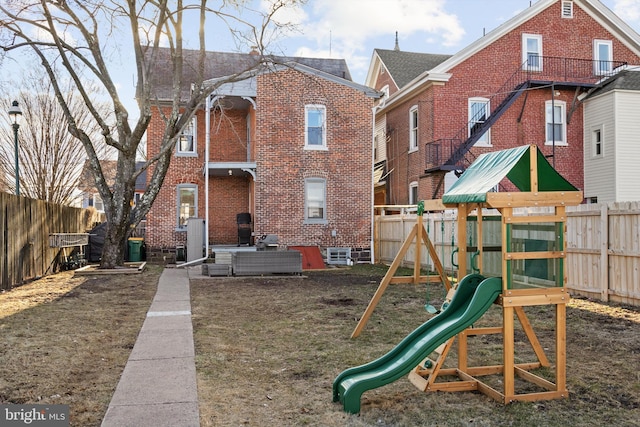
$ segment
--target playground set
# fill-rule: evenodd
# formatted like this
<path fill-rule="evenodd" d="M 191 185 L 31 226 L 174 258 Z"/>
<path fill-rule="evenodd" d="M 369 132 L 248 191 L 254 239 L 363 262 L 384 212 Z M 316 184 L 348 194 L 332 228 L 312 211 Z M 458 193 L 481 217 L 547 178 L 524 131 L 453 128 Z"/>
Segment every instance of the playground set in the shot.
<path fill-rule="evenodd" d="M 582 203 L 583 194 L 556 172 L 534 144 L 480 155 L 441 199 L 419 203 L 416 223 L 408 235 L 352 334 L 356 338 L 362 331 L 389 284 L 410 283 L 442 283 L 448 293 L 440 312 L 412 332 L 387 354 L 367 364 L 347 369 L 337 376 L 333 384 L 333 401 L 341 402 L 346 412 L 359 413 L 362 393 L 387 384 L 407 375 L 412 384 L 424 392 L 445 391 L 478 391 L 502 403 L 556 399 L 569 397 L 566 385 L 566 305 L 571 298 L 565 288 L 565 207 Z M 458 271 L 456 281 L 450 280 L 424 227 L 423 212 L 443 212 L 449 209 L 457 209 Z M 555 350 L 554 367 L 547 356 L 523 308 L 547 305 L 555 307 Z M 502 365 L 470 366 L 468 337 L 489 334 L 502 335 Z M 537 360 L 516 364 L 515 324 L 517 318 Z M 493 327 L 473 327 L 474 323 L 495 303 L 502 309 L 502 325 Z M 412 244 L 414 248 L 414 270 L 412 276 L 394 276 Z M 424 243 L 437 274 L 421 275 L 421 248 Z M 495 235 L 485 231 L 485 224 L 494 225 L 485 214 L 489 210 L 499 212 L 500 223 Z M 457 339 L 457 368 L 446 368 L 443 363 Z M 502 390 L 492 387 L 479 378 L 491 375 L 502 375 Z M 496 192 L 492 190 L 506 178 L 517 188 L 519 192 Z M 542 366 L 555 373 L 554 381 L 542 377 L 533 372 Z M 517 393 L 516 377 L 531 385 L 525 393 Z M 490 265 L 498 265 L 500 271 L 484 272 Z M 426 310 L 432 314 L 438 311 L 427 302 Z M 494 244 L 496 237 L 500 239 L 500 245 Z"/>

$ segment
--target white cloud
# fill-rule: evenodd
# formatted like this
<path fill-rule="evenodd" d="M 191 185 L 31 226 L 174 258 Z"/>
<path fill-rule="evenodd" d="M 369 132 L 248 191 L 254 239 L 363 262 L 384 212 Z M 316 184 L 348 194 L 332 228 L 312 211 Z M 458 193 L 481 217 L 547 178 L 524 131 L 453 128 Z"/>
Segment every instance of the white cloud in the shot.
<path fill-rule="evenodd" d="M 461 42 L 465 32 L 457 16 L 446 11 L 446 0 L 347 0 L 312 0 L 304 8 L 290 9 L 282 16 L 288 18 L 288 22 L 294 22 L 298 24 L 304 40 L 295 53 L 296 56 L 347 58 L 352 72 L 364 72 L 368 67 L 371 53 L 367 42 L 377 37 L 389 36 L 388 46 L 392 47 L 394 34 L 398 30 L 401 49 L 403 39 L 421 37 L 425 44 L 436 43 L 445 46 L 455 46 Z"/>
<path fill-rule="evenodd" d="M 464 35 L 464 31 L 455 15 L 445 12 L 445 0 L 398 0 L 392 3 L 387 0 L 314 0 L 310 5 L 309 21 L 304 22 L 304 31 L 306 35 L 320 43 L 328 38 L 331 32 L 331 38 L 354 50 L 358 49 L 366 39 L 386 34 L 392 34 L 396 31 L 400 32 L 401 38 L 418 33 L 423 33 L 425 37 L 437 35 L 443 44 L 451 46 L 459 42 Z"/>
<path fill-rule="evenodd" d="M 615 0 L 612 10 L 613 8 L 614 13 L 629 24 L 636 24 L 640 23 L 640 0 Z"/>

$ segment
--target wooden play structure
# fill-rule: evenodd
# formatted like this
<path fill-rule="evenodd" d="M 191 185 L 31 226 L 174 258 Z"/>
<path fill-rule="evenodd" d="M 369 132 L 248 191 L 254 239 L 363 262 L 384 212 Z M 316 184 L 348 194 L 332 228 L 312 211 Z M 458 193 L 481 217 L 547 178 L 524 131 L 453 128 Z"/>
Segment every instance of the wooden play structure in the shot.
<path fill-rule="evenodd" d="M 482 276 L 501 277 L 502 292 L 495 302 L 502 309 L 502 325 L 493 327 L 468 327 L 445 341 L 408 374 L 410 382 L 423 391 L 479 391 L 500 402 L 549 400 L 569 397 L 566 385 L 566 305 L 571 298 L 565 288 L 564 258 L 566 254 L 565 233 L 566 207 L 582 203 L 583 195 L 553 169 L 535 144 L 486 154 L 479 157 L 440 200 L 427 201 L 419 207 L 416 224 L 406 239 L 353 333 L 352 338 L 360 334 L 388 285 L 396 283 L 432 283 L 439 280 L 449 292 L 448 299 L 455 293 L 423 225 L 422 211 L 457 210 L 457 253 L 458 263 L 457 284 L 471 271 L 479 271 Z M 555 313 L 555 353 L 552 365 L 525 312 L 525 306 L 553 306 Z M 502 363 L 488 366 L 470 366 L 468 337 L 490 334 L 502 336 Z M 516 318 L 537 359 L 529 362 L 516 361 Z M 415 244 L 414 276 L 393 277 L 411 244 Z M 426 246 L 438 274 L 434 276 L 420 276 L 420 254 L 422 243 Z M 444 368 L 444 361 L 457 341 L 457 368 Z M 521 191 L 515 192 L 493 191 L 506 178 Z M 501 375 L 500 387 L 487 385 L 480 377 Z M 501 271 L 485 272 L 491 258 Z M 487 222 L 487 212 L 498 213 L 499 221 Z M 544 366 L 546 379 L 531 372 Z M 516 389 L 523 384 L 528 384 L 522 394 Z M 471 231 L 475 245 L 469 245 Z M 499 236 L 501 244 L 497 247 L 494 243 Z"/>

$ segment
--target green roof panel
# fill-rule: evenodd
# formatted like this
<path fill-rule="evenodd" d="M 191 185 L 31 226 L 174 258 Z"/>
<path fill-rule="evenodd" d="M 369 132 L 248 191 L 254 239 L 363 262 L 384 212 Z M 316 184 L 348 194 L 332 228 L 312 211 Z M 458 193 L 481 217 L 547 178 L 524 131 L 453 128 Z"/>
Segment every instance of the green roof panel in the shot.
<path fill-rule="evenodd" d="M 531 191 L 530 168 L 530 161 L 529 150 L 533 146 L 526 145 L 519 147 L 483 154 L 465 171 L 451 188 L 442 196 L 442 202 L 446 204 L 467 203 L 481 203 L 486 202 L 486 194 L 492 191 L 506 176 L 520 191 L 527 192 Z M 536 146 L 537 156 L 538 191 L 578 191 L 575 187 L 559 174 L 548 162 Z"/>

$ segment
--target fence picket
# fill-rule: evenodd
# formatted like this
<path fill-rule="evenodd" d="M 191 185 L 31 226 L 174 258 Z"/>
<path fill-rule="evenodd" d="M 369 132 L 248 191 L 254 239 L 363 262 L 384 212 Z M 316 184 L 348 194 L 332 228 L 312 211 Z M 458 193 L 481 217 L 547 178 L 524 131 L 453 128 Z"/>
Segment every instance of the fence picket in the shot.
<path fill-rule="evenodd" d="M 6 193 L 0 193 L 0 289 L 6 290 L 25 282 L 52 272 L 50 269 L 60 249 L 49 247 L 49 233 L 72 233 L 85 232 L 98 219 L 86 214 L 86 209 L 57 205 L 43 201 L 20 197 Z"/>
<path fill-rule="evenodd" d="M 567 287 L 572 294 L 640 306 L 640 202 L 629 202 L 625 203 L 581 205 L 567 208 L 566 236 L 567 248 L 566 267 Z M 401 213 L 401 214 L 376 216 L 377 228 L 374 245 L 379 251 L 374 255 L 377 262 L 391 263 L 408 233 L 407 229 L 397 224 L 412 223 L 416 220 L 414 214 Z M 424 220 L 429 221 L 430 237 L 433 243 L 447 270 L 452 269 L 450 257 L 453 249 L 451 245 L 451 231 L 455 224 L 455 216 L 451 213 L 429 213 Z M 422 251 L 421 265 L 425 268 L 434 268 L 426 256 L 426 251 Z M 411 249 L 401 264 L 408 266 L 413 266 L 413 252 Z M 482 263 L 485 269 L 493 270 L 492 262 L 488 260 Z M 490 237 L 491 227 L 485 227 L 485 231 Z M 442 222 L 446 232 L 441 233 Z"/>

